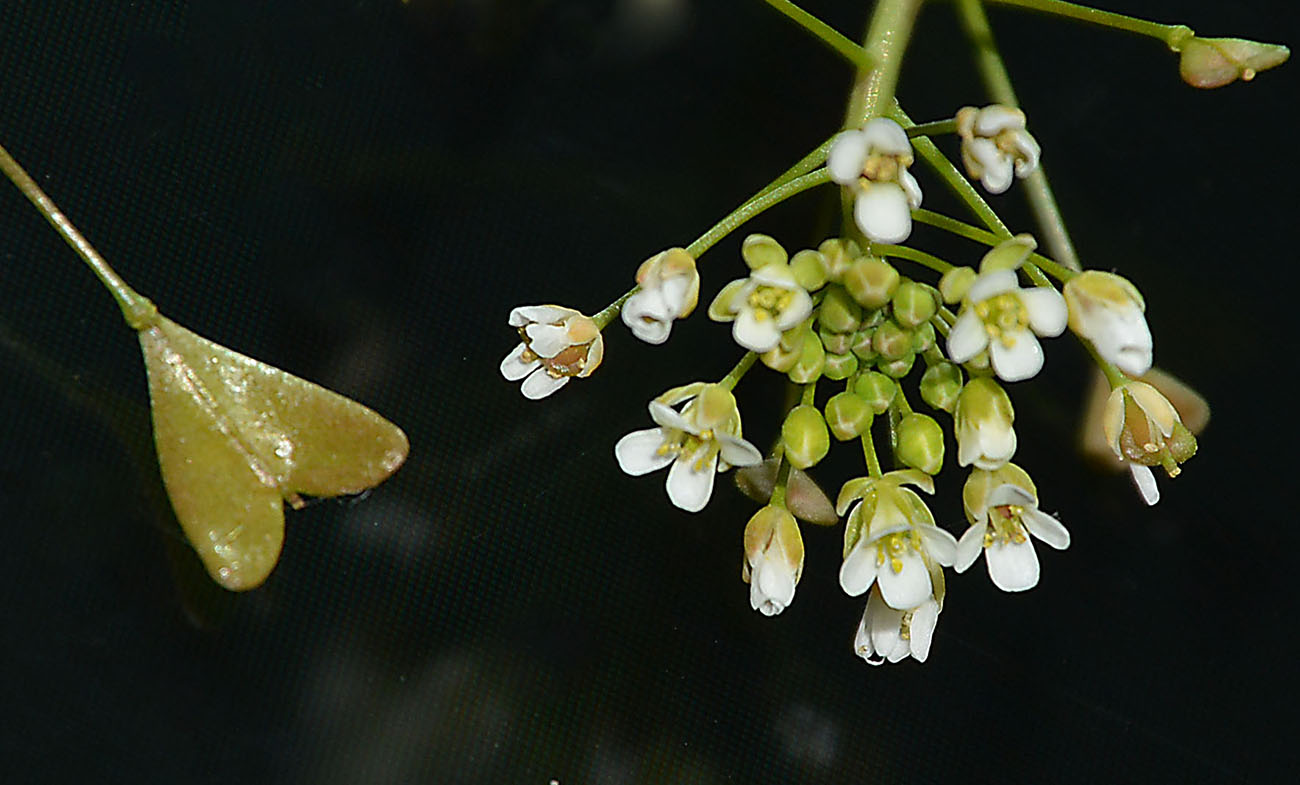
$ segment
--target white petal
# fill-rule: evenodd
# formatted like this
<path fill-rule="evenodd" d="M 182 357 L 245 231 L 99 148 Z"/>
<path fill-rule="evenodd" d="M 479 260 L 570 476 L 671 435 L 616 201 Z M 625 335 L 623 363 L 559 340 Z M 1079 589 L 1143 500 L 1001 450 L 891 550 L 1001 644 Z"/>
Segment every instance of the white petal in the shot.
<path fill-rule="evenodd" d="M 860 540 L 845 559 L 840 570 L 839 579 L 842 590 L 850 596 L 858 596 L 867 591 L 875 581 L 877 576 L 877 547 L 873 544 L 863 544 Z"/>
<path fill-rule="evenodd" d="M 935 526 L 921 524 L 915 527 L 917 532 L 921 535 L 923 543 L 928 554 L 935 562 L 943 566 L 951 566 L 956 558 L 958 542 L 956 538 L 948 532 Z"/>
<path fill-rule="evenodd" d="M 891 607 L 902 610 L 913 608 L 931 596 L 932 586 L 929 572 L 919 554 L 909 549 L 899 557 L 903 565 L 901 571 L 895 572 L 887 559 L 885 564 L 879 571 L 877 578 L 885 602 Z"/>
<path fill-rule="evenodd" d="M 922 203 L 922 193 L 919 184 L 913 175 L 904 168 L 900 167 L 898 181 L 908 199 L 909 206 L 914 209 L 919 208 Z"/>
<path fill-rule="evenodd" d="M 981 183 L 990 194 L 1001 194 L 1007 191 L 1012 183 L 1014 170 L 1012 161 L 1008 156 L 1000 155 L 994 159 L 985 163 L 984 170 L 980 178 Z"/>
<path fill-rule="evenodd" d="M 931 646 L 934 629 L 937 625 L 938 612 L 938 604 L 932 600 L 923 604 L 913 612 L 910 628 L 910 645 L 912 656 L 919 662 L 923 662 L 927 659 Z"/>
<path fill-rule="evenodd" d="M 722 459 L 731 466 L 738 466 L 742 467 L 756 465 L 762 462 L 762 454 L 756 447 L 747 441 L 724 433 L 716 433 L 715 437 L 719 444 Z"/>
<path fill-rule="evenodd" d="M 971 303 L 977 303 L 983 300 L 1018 289 L 1016 274 L 1014 270 L 1006 269 L 1000 269 L 980 274 L 972 284 L 966 296 L 967 301 Z"/>
<path fill-rule="evenodd" d="M 1154 475 L 1150 468 L 1139 464 L 1129 463 L 1129 467 L 1133 481 L 1147 505 L 1154 505 L 1159 501 L 1160 497 L 1159 489 Z"/>
<path fill-rule="evenodd" d="M 1070 543 L 1070 535 L 1067 529 L 1055 518 L 1032 507 L 1024 509 L 1021 520 L 1028 532 L 1041 541 L 1058 550 L 1067 549 Z"/>
<path fill-rule="evenodd" d="M 1021 110 L 1001 104 L 994 104 L 981 108 L 977 115 L 974 126 L 975 133 L 981 136 L 993 136 L 1006 129 L 1024 129 L 1026 122 L 1025 115 Z"/>
<path fill-rule="evenodd" d="M 622 437 L 615 445 L 615 455 L 620 468 L 629 475 L 638 476 L 663 468 L 673 461 L 677 455 L 670 452 L 659 452 L 664 443 L 665 434 L 661 427 L 631 432 Z"/>
<path fill-rule="evenodd" d="M 759 353 L 763 353 L 769 351 L 778 345 L 781 333 L 773 319 L 767 318 L 760 320 L 756 318 L 754 308 L 743 308 L 733 323 L 733 337 L 740 346 Z"/>
<path fill-rule="evenodd" d="M 636 338 L 653 345 L 659 345 L 665 343 L 671 332 L 672 320 L 639 320 L 633 323 L 625 318 L 625 322 Z"/>
<path fill-rule="evenodd" d="M 552 358 L 571 345 L 568 335 L 568 329 L 565 325 L 536 324 L 530 324 L 524 328 L 530 340 L 529 348 L 541 357 Z"/>
<path fill-rule="evenodd" d="M 867 614 L 865 612 L 859 623 L 855 636 L 854 645 L 854 651 L 858 656 L 871 665 L 883 665 L 884 659 L 878 656 L 873 647 L 869 630 Z"/>
<path fill-rule="evenodd" d="M 1013 484 L 1008 483 L 997 486 L 989 493 L 986 500 L 986 506 L 990 508 L 1007 505 L 1011 505 L 1036 508 L 1037 502 L 1036 498 L 1025 489 Z"/>
<path fill-rule="evenodd" d="M 784 331 L 790 329 L 802 322 L 808 317 L 812 310 L 813 304 L 811 296 L 801 287 L 792 291 L 792 299 L 790 303 L 780 314 L 776 324 L 777 330 Z"/>
<path fill-rule="evenodd" d="M 880 153 L 890 155 L 905 155 L 911 153 L 911 145 L 903 128 L 896 122 L 888 118 L 878 117 L 868 121 L 863 128 L 861 133 L 866 141 L 868 153 Z"/>
<path fill-rule="evenodd" d="M 563 376 L 557 378 L 550 375 L 540 368 L 524 380 L 521 389 L 523 395 L 532 400 L 537 400 L 547 397 L 568 383 L 571 377 Z"/>
<path fill-rule="evenodd" d="M 1031 542 L 1027 539 L 1020 543 L 1008 543 L 996 540 L 986 551 L 985 558 L 991 580 L 1001 590 L 1011 592 L 1023 591 L 1032 588 L 1038 583 L 1040 570 L 1038 559 Z"/>
<path fill-rule="evenodd" d="M 501 373 L 507 380 L 516 381 L 523 378 L 541 365 L 540 359 L 534 359 L 529 362 L 522 361 L 521 356 L 527 347 L 522 341 L 505 357 L 500 366 Z"/>
<path fill-rule="evenodd" d="M 687 275 L 677 275 L 665 280 L 660 288 L 661 299 L 668 310 L 669 317 L 674 319 L 679 317 L 685 309 L 687 296 L 691 290 L 694 277 Z"/>
<path fill-rule="evenodd" d="M 1019 298 L 1027 310 L 1030 326 L 1039 336 L 1050 337 L 1059 336 L 1065 329 L 1068 317 L 1067 305 L 1062 295 L 1052 287 L 1034 287 L 1020 290 Z"/>
<path fill-rule="evenodd" d="M 1099 316 L 1089 321 L 1085 336 L 1091 339 L 1098 352 L 1102 357 L 1118 366 L 1127 373 L 1134 376 L 1140 376 L 1150 369 L 1152 362 L 1152 337 L 1145 318 L 1135 306 L 1121 313 L 1108 314 L 1109 318 Z"/>
<path fill-rule="evenodd" d="M 1019 381 L 1033 377 L 1041 370 L 1044 360 L 1042 349 L 1037 339 L 1026 329 L 1010 335 L 1011 343 L 1010 347 L 1001 339 L 996 339 L 990 342 L 990 357 L 995 371 L 999 377 L 1008 382 Z"/>
<path fill-rule="evenodd" d="M 690 456 L 682 455 L 674 462 L 669 471 L 666 487 L 670 499 L 674 505 L 681 509 L 691 512 L 698 512 L 706 506 L 711 496 L 714 481 L 717 456 L 715 455 L 697 471 L 695 467 L 706 447 L 702 447 Z"/>
<path fill-rule="evenodd" d="M 859 227 L 868 238 L 874 242 L 895 244 L 903 242 L 910 236 L 912 222 L 908 200 L 902 188 L 894 182 L 873 183 L 857 196 L 855 203 L 855 219 Z"/>
<path fill-rule="evenodd" d="M 950 332 L 947 343 L 949 357 L 953 363 L 963 363 L 973 358 L 988 345 L 988 335 L 982 321 L 970 307 L 959 315 Z"/>
<path fill-rule="evenodd" d="M 796 586 L 792 572 L 777 560 L 761 557 L 751 573 L 751 605 L 754 610 L 758 610 L 768 617 L 781 613 L 793 600 Z"/>
<path fill-rule="evenodd" d="M 695 429 L 693 425 L 675 409 L 657 400 L 653 400 L 647 405 L 652 419 L 657 424 L 664 427 L 694 433 Z"/>
<path fill-rule="evenodd" d="M 1017 153 L 1015 164 L 1015 170 L 1016 176 L 1023 179 L 1033 172 L 1038 166 L 1041 154 L 1041 148 L 1034 138 L 1028 132 L 1020 131 L 1013 136 L 1015 146 Z"/>
<path fill-rule="evenodd" d="M 570 309 L 548 305 L 539 305 L 535 306 L 521 306 L 512 310 L 509 316 L 509 325 L 519 327 L 529 323 L 557 323 L 579 312 Z"/>
<path fill-rule="evenodd" d="M 869 598 L 865 617 L 872 646 L 877 655 L 896 663 L 901 657 L 896 654 L 900 643 L 904 643 L 901 638 L 901 624 L 904 611 L 889 607 L 883 600 L 878 592 L 873 592 Z"/>
<path fill-rule="evenodd" d="M 983 548 L 983 539 L 987 526 L 983 523 L 978 523 L 970 526 L 958 541 L 953 565 L 956 572 L 963 573 L 977 560 Z"/>
<path fill-rule="evenodd" d="M 827 157 L 827 168 L 833 181 L 841 185 L 854 185 L 862 175 L 862 170 L 867 148 L 867 138 L 860 130 L 849 130 L 840 133 L 832 140 Z"/>

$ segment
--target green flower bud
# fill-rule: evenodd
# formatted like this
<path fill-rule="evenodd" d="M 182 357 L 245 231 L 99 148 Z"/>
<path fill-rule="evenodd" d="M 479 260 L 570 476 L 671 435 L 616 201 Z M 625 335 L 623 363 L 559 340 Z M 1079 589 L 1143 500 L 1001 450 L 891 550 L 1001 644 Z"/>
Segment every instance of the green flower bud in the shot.
<path fill-rule="evenodd" d="M 840 441 L 851 439 L 860 435 L 870 426 L 873 416 L 872 408 L 868 403 L 854 393 L 845 391 L 833 396 L 825 405 L 825 419 L 833 435 Z"/>
<path fill-rule="evenodd" d="M 928 367 L 920 382 L 920 392 L 923 400 L 933 408 L 951 412 L 963 387 L 961 371 L 955 364 L 944 361 Z"/>
<path fill-rule="evenodd" d="M 936 312 L 937 304 L 930 288 L 911 280 L 901 282 L 892 299 L 892 310 L 894 318 L 901 326 L 912 328 L 927 322 Z"/>
<path fill-rule="evenodd" d="M 842 333 L 830 332 L 824 328 L 818 333 L 827 352 L 835 354 L 844 354 L 850 352 L 853 346 L 856 333 Z"/>
<path fill-rule="evenodd" d="M 788 255 L 785 249 L 772 237 L 762 234 L 750 234 L 743 240 L 741 252 L 742 257 L 751 270 L 757 270 L 772 264 L 785 265 L 788 259 Z"/>
<path fill-rule="evenodd" d="M 887 410 L 898 390 L 896 381 L 875 371 L 862 374 L 855 380 L 853 391 L 869 405 L 875 414 L 882 414 Z"/>
<path fill-rule="evenodd" d="M 888 303 L 899 286 L 900 276 L 894 267 L 882 259 L 874 257 L 866 257 L 853 263 L 842 277 L 842 283 L 856 301 L 867 308 L 879 308 Z"/>
<path fill-rule="evenodd" d="M 916 353 L 923 353 L 930 349 L 935 343 L 935 330 L 931 323 L 927 322 L 912 330 L 912 351 Z"/>
<path fill-rule="evenodd" d="M 858 358 L 853 354 L 827 354 L 823 374 L 828 378 L 836 381 L 845 379 L 856 373 L 859 367 Z"/>
<path fill-rule="evenodd" d="M 851 299 L 847 292 L 842 287 L 836 286 L 828 290 L 818 310 L 818 323 L 827 330 L 838 333 L 851 333 L 858 329 L 863 315 L 861 307 Z"/>
<path fill-rule="evenodd" d="M 896 457 L 904 464 L 932 475 L 938 473 L 942 466 L 944 453 L 944 442 L 942 429 L 934 419 L 926 415 L 913 412 L 904 416 L 898 425 Z"/>
<path fill-rule="evenodd" d="M 805 336 L 798 359 L 786 373 L 792 381 L 799 384 L 809 383 L 819 378 L 822 374 L 825 363 L 825 353 L 824 348 L 818 336 L 811 331 L 807 331 Z"/>
<path fill-rule="evenodd" d="M 821 413 L 815 406 L 804 404 L 792 409 L 783 423 L 781 440 L 786 458 L 796 468 L 805 469 L 818 463 L 829 451 L 830 438 L 826 423 Z"/>
<path fill-rule="evenodd" d="M 826 263 L 828 280 L 837 283 L 841 282 L 844 273 L 854 261 L 862 256 L 862 251 L 854 241 L 840 238 L 832 238 L 821 243 L 818 248 Z"/>
<path fill-rule="evenodd" d="M 852 352 L 862 361 L 868 363 L 875 361 L 878 356 L 872 345 L 874 337 L 874 328 L 860 330 L 853 335 Z"/>
<path fill-rule="evenodd" d="M 977 278 L 977 273 L 973 268 L 965 266 L 951 268 L 945 272 L 939 283 L 939 291 L 945 303 L 954 304 L 962 301 L 970 287 Z"/>
<path fill-rule="evenodd" d="M 884 362 L 880 362 L 876 365 L 882 373 L 897 379 L 905 377 L 910 371 L 914 364 L 915 358 L 915 354 L 909 354 L 900 359 Z"/>
<path fill-rule="evenodd" d="M 892 320 L 887 320 L 875 329 L 873 340 L 873 349 L 887 361 L 900 359 L 912 353 L 912 334 Z"/>
<path fill-rule="evenodd" d="M 789 264 L 794 276 L 795 280 L 801 287 L 810 292 L 817 291 L 827 283 L 827 262 L 819 252 L 807 248 L 796 253 Z"/>

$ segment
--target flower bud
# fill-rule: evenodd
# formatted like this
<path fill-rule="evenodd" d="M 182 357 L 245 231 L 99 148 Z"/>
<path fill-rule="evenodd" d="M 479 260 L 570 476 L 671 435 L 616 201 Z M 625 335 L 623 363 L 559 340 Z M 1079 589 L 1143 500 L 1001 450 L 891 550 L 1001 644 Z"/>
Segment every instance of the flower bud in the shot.
<path fill-rule="evenodd" d="M 920 392 L 923 400 L 933 408 L 951 412 L 962 389 L 962 376 L 959 367 L 952 363 L 944 361 L 928 367 L 920 382 Z"/>
<path fill-rule="evenodd" d="M 873 347 L 876 352 L 887 361 L 900 359 L 912 353 L 912 335 L 893 320 L 887 320 L 876 328 L 873 338 Z"/>
<path fill-rule="evenodd" d="M 773 264 L 785 266 L 789 255 L 780 243 L 770 236 L 762 234 L 750 234 L 743 240 L 741 252 L 742 257 L 751 270 L 758 270 Z"/>
<path fill-rule="evenodd" d="M 825 286 L 828 280 L 828 265 L 821 253 L 807 248 L 796 253 L 789 264 L 796 281 L 801 287 L 810 292 L 814 292 Z"/>
<path fill-rule="evenodd" d="M 1064 286 L 1063 293 L 1068 309 L 1068 323 L 1071 330 L 1081 337 L 1091 342 L 1101 356 L 1131 376 L 1140 376 L 1148 371 L 1152 364 L 1152 337 L 1144 315 L 1144 300 L 1136 288 L 1125 278 L 1108 272 L 1089 270 L 1071 278 Z"/>
<path fill-rule="evenodd" d="M 908 354 L 902 358 L 890 361 L 878 362 L 877 367 L 883 373 L 896 379 L 900 379 L 908 375 L 913 367 L 916 355 L 912 354 Z"/>
<path fill-rule="evenodd" d="M 865 307 L 878 308 L 889 302 L 899 285 L 900 277 L 896 269 L 885 260 L 874 257 L 866 257 L 856 261 L 845 272 L 842 277 L 842 283 L 856 301 Z"/>
<path fill-rule="evenodd" d="M 829 451 L 830 438 L 826 423 L 820 411 L 813 405 L 803 404 L 793 408 L 787 416 L 782 426 L 782 442 L 787 460 L 796 468 L 805 469 L 819 462 Z"/>
<path fill-rule="evenodd" d="M 935 331 L 932 323 L 927 322 L 920 325 L 912 330 L 912 352 L 919 354 L 927 351 L 935 344 Z"/>
<path fill-rule="evenodd" d="M 1180 60 L 1180 74 L 1185 82 L 1195 87 L 1206 89 L 1219 87 L 1237 80 L 1251 81 L 1258 72 L 1272 68 L 1286 61 L 1289 57 L 1289 49 L 1285 46 L 1232 38 L 1204 38 L 1194 37 L 1182 45 Z"/>
<path fill-rule="evenodd" d="M 859 367 L 858 357 L 851 353 L 846 354 L 827 354 L 825 360 L 825 366 L 822 373 L 829 379 L 839 381 L 847 378 L 856 373 Z"/>
<path fill-rule="evenodd" d="M 913 328 L 928 321 L 936 312 L 937 304 L 930 288 L 915 281 L 907 280 L 901 282 L 892 299 L 892 311 L 895 320 L 904 327 Z"/>
<path fill-rule="evenodd" d="M 931 475 L 938 473 L 942 466 L 944 451 L 943 433 L 939 424 L 932 418 L 926 415 L 913 412 L 904 416 L 898 426 L 896 456 L 902 463 Z"/>
<path fill-rule="evenodd" d="M 882 414 L 887 410 L 898 390 L 897 383 L 892 379 L 880 373 L 872 371 L 860 375 L 855 381 L 853 387 L 854 393 L 865 401 L 875 414 Z"/>
<path fill-rule="evenodd" d="M 842 287 L 836 286 L 828 290 L 818 310 L 818 322 L 820 326 L 832 332 L 841 333 L 852 333 L 858 329 L 863 315 L 862 309 L 849 295 Z"/>
<path fill-rule="evenodd" d="M 967 292 L 978 276 L 976 272 L 972 267 L 962 266 L 951 268 L 941 276 L 938 288 L 945 303 L 952 304 L 961 302 L 965 297 Z"/>
<path fill-rule="evenodd" d="M 819 378 L 822 374 L 826 358 L 823 346 L 818 336 L 809 329 L 805 335 L 798 358 L 794 364 L 787 372 L 790 380 L 798 384 L 807 384 Z"/>
<path fill-rule="evenodd" d="M 818 333 L 824 347 L 828 353 L 837 354 L 844 354 L 849 353 L 852 349 L 856 333 L 842 333 L 830 332 L 823 327 Z"/>
<path fill-rule="evenodd" d="M 837 283 L 841 282 L 843 275 L 852 264 L 863 255 L 861 249 L 853 240 L 838 238 L 831 238 L 821 243 L 818 249 L 826 263 L 828 280 Z"/>
<path fill-rule="evenodd" d="M 792 602 L 804 563 L 804 548 L 798 527 L 792 515 L 783 508 L 769 505 L 759 510 L 748 522 L 744 535 L 745 560 L 742 565 L 742 579 L 749 584 L 752 607 L 768 616 L 779 614 Z"/>
<path fill-rule="evenodd" d="M 859 436 L 870 426 L 873 416 L 872 408 L 868 403 L 854 393 L 846 391 L 833 396 L 825 405 L 825 418 L 831 432 L 838 440 L 843 441 Z"/>
<path fill-rule="evenodd" d="M 862 329 L 853 334 L 853 341 L 851 349 L 854 355 L 858 357 L 863 363 L 870 363 L 876 360 L 878 355 L 873 346 L 875 327 Z"/>
<path fill-rule="evenodd" d="M 1009 396 L 997 382 L 988 377 L 978 377 L 970 380 L 961 391 L 954 413 L 955 433 L 958 445 L 958 462 L 960 466 L 973 465 L 980 469 L 993 470 L 1005 465 L 1015 453 L 1017 438 L 1013 428 L 1014 412 Z"/>

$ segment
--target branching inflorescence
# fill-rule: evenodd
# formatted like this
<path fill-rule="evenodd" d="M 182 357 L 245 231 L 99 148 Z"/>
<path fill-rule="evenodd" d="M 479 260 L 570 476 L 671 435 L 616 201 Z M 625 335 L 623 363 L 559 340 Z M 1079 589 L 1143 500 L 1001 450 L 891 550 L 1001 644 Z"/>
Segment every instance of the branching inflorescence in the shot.
<path fill-rule="evenodd" d="M 952 117 L 916 125 L 893 97 L 902 55 L 921 0 L 880 0 L 861 47 L 786 0 L 766 0 L 859 67 L 845 127 L 690 245 L 658 252 L 637 269 L 635 288 L 592 317 L 556 305 L 522 306 L 509 315 L 521 341 L 500 366 L 505 378 L 523 381 L 523 395 L 537 400 L 596 370 L 604 354 L 603 331 L 618 314 L 636 337 L 655 345 L 668 340 L 673 322 L 693 312 L 702 286 L 696 261 L 718 240 L 782 199 L 827 184 L 844 195 L 841 234 L 792 254 L 772 236 L 749 234 L 740 252 L 749 272 L 722 287 L 706 309 L 710 319 L 731 324 L 732 338 L 745 352 L 726 377 L 672 388 L 648 404 L 654 427 L 626 434 L 613 448 L 619 467 L 635 476 L 667 468 L 667 496 L 676 507 L 698 513 L 712 496 L 716 472 L 742 466 L 741 487 L 766 502 L 745 527 L 743 573 L 754 609 L 775 616 L 792 603 L 803 570 L 804 550 L 798 522 L 845 525 L 840 585 L 850 596 L 868 595 L 853 647 L 869 663 L 927 658 L 945 594 L 944 567 L 964 572 L 983 556 L 991 581 L 1003 591 L 1020 592 L 1038 585 L 1040 564 L 1034 541 L 1062 551 L 1071 544 L 1067 527 L 1040 508 L 1039 492 L 1028 471 L 1012 462 L 1018 446 L 1009 387 L 1033 378 L 1044 366 L 1044 344 L 1069 330 L 1087 349 L 1111 387 L 1101 426 L 1114 458 L 1126 465 L 1147 505 L 1160 499 L 1153 466 L 1174 477 L 1197 449 L 1196 438 L 1159 387 L 1143 297 L 1130 281 L 1114 273 L 1081 269 L 1039 164 L 1041 151 L 1012 92 L 979 0 L 957 0 L 958 11 L 979 52 L 982 75 L 996 103 L 958 108 Z M 1284 62 L 1287 48 L 1236 39 L 1199 39 L 1186 26 L 1158 24 L 1054 0 L 1001 1 L 1157 38 L 1180 55 L 1180 74 L 1193 87 L 1219 87 Z M 745 438 L 733 388 L 758 362 L 799 386 L 799 402 L 786 413 L 779 440 L 766 456 Z M 921 403 L 950 424 L 965 477 L 962 496 L 968 527 L 958 538 L 939 526 L 924 499 L 944 465 L 944 430 L 938 418 L 914 408 Z M 866 473 L 843 484 L 833 507 L 804 472 L 827 456 L 832 440 L 859 443 Z M 1033 234 L 1013 234 L 972 183 L 995 195 L 1005 191 L 1022 179 L 1052 257 L 1040 254 Z M 924 222 L 988 247 L 976 266 L 956 265 L 908 243 L 914 222 Z M 985 228 L 925 210 L 918 162 L 958 194 Z M 961 170 L 930 141 L 941 133 L 959 136 Z M 886 435 L 896 470 L 883 472 L 875 438 Z"/>

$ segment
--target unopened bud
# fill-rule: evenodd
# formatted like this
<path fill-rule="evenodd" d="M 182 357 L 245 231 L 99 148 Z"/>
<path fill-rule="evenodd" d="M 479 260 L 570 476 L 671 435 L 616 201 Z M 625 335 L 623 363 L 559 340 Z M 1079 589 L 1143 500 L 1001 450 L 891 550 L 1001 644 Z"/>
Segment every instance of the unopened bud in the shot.
<path fill-rule="evenodd" d="M 782 442 L 786 459 L 796 468 L 805 469 L 819 462 L 829 451 L 830 438 L 826 423 L 821 413 L 815 406 L 803 404 L 793 408 L 787 416 L 782 426 Z"/>
<path fill-rule="evenodd" d="M 885 260 L 874 257 L 867 257 L 854 262 L 842 276 L 842 283 L 856 301 L 865 307 L 878 308 L 889 302 L 899 285 L 900 277 L 896 269 Z"/>
<path fill-rule="evenodd" d="M 822 373 L 828 378 L 836 381 L 845 379 L 856 373 L 859 367 L 858 357 L 851 353 L 846 354 L 827 354 L 825 360 L 825 366 Z"/>
<path fill-rule="evenodd" d="M 912 330 L 912 352 L 919 354 L 927 351 L 935 344 L 935 330 L 932 323 L 927 322 L 920 325 Z"/>
<path fill-rule="evenodd" d="M 932 475 L 941 470 L 944 454 L 944 442 L 942 429 L 934 419 L 926 415 L 913 412 L 904 416 L 898 425 L 896 457 L 904 464 Z"/>
<path fill-rule="evenodd" d="M 870 426 L 873 416 L 872 408 L 868 403 L 854 393 L 845 391 L 833 396 L 825 405 L 825 418 L 832 434 L 839 440 L 843 441 L 859 436 Z"/>
<path fill-rule="evenodd" d="M 818 310 L 818 323 L 824 328 L 832 332 L 841 333 L 851 333 L 858 329 L 863 315 L 862 309 L 849 295 L 843 287 L 835 286 L 828 290 Z"/>
<path fill-rule="evenodd" d="M 952 363 L 945 361 L 929 366 L 920 381 L 920 392 L 923 400 L 933 408 L 951 412 L 962 389 L 962 378 L 960 368 Z"/>
<path fill-rule="evenodd" d="M 828 280 L 837 283 L 841 282 L 843 275 L 856 260 L 862 256 L 862 251 L 854 241 L 840 238 L 832 238 L 821 243 L 818 248 L 826 263 Z"/>
<path fill-rule="evenodd" d="M 896 379 L 900 379 L 906 376 L 911 370 L 914 364 L 916 356 L 915 354 L 908 354 L 902 358 L 895 360 L 877 363 L 878 369 L 883 373 Z"/>
<path fill-rule="evenodd" d="M 898 390 L 897 383 L 891 378 L 880 373 L 872 371 L 861 375 L 854 381 L 854 392 L 868 404 L 875 414 L 882 414 L 887 410 Z"/>
<path fill-rule="evenodd" d="M 907 280 L 901 282 L 892 299 L 892 308 L 894 319 L 904 327 L 912 328 L 927 322 L 936 312 L 937 304 L 930 288 L 915 281 Z"/>
<path fill-rule="evenodd" d="M 877 359 L 878 355 L 873 346 L 875 327 L 861 329 L 853 335 L 853 341 L 851 349 L 854 355 L 864 362 L 869 363 Z"/>
<path fill-rule="evenodd" d="M 810 383 L 821 376 L 825 362 L 825 352 L 819 337 L 809 329 L 805 334 L 801 350 L 797 360 L 786 373 L 792 381 L 799 384 Z"/>
<path fill-rule="evenodd" d="M 828 353 L 839 354 L 844 354 L 852 351 L 854 340 L 856 333 L 841 333 L 831 332 L 823 328 L 818 333 L 825 348 Z"/>
<path fill-rule="evenodd" d="M 873 338 L 873 347 L 876 352 L 887 361 L 898 360 L 912 353 L 912 334 L 892 320 L 887 320 L 876 328 Z"/>

